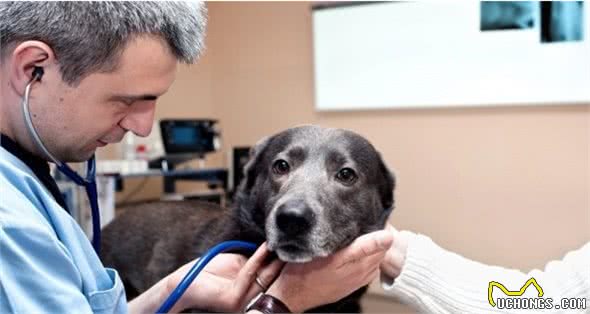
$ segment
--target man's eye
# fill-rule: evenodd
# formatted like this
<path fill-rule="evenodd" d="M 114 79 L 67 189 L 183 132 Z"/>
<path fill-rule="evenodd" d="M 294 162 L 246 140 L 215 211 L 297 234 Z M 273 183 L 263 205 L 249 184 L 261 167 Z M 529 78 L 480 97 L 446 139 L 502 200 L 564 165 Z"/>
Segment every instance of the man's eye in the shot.
<path fill-rule="evenodd" d="M 120 106 L 128 107 L 134 104 L 134 100 L 133 99 L 117 98 L 113 98 L 111 101 L 113 105 Z"/>

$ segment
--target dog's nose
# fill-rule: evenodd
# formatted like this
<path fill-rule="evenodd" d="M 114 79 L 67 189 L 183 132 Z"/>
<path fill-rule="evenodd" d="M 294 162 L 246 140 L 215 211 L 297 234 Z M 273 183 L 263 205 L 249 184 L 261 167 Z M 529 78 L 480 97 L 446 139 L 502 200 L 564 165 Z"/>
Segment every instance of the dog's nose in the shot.
<path fill-rule="evenodd" d="M 314 219 L 314 214 L 310 208 L 305 203 L 301 202 L 292 201 L 290 202 L 286 202 L 278 207 L 276 217 L 276 223 L 279 230 L 287 235 L 295 235 L 307 232 L 312 227 Z"/>

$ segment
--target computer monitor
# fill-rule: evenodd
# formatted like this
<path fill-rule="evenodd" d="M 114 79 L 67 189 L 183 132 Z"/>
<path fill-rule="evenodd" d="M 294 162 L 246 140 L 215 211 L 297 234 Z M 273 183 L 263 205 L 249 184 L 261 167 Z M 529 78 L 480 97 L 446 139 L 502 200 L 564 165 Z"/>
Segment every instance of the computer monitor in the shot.
<path fill-rule="evenodd" d="M 219 149 L 219 132 L 215 129 L 216 120 L 206 119 L 165 119 L 160 121 L 160 127 L 164 148 L 166 154 L 198 154 L 203 155 L 207 153 L 213 152 Z"/>

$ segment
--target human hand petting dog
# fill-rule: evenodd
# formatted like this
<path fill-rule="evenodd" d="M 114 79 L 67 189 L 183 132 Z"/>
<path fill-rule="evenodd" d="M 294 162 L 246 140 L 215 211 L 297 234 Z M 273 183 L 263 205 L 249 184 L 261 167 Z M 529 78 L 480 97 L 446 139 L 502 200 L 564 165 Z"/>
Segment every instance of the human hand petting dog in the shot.
<path fill-rule="evenodd" d="M 387 230 L 380 230 L 359 237 L 348 246 L 332 255 L 324 258 L 318 258 L 306 263 L 289 263 L 284 266 L 279 276 L 270 287 L 266 293 L 282 301 L 292 312 L 297 313 L 325 304 L 335 302 L 339 300 L 372 281 L 377 276 L 380 264 L 384 257 L 387 250 L 391 247 L 393 240 L 393 234 Z"/>

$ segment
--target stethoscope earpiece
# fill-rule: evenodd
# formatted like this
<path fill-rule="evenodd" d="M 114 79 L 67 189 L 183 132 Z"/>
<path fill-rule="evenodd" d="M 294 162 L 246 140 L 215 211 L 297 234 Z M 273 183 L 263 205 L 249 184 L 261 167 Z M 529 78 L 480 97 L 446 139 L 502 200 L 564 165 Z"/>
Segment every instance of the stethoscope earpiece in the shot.
<path fill-rule="evenodd" d="M 35 66 L 33 70 L 32 77 L 33 75 L 33 80 L 40 81 L 41 81 L 41 79 L 44 74 L 44 69 L 41 67 Z"/>

